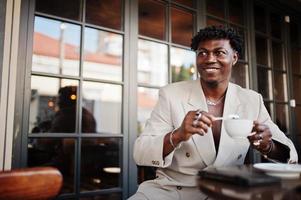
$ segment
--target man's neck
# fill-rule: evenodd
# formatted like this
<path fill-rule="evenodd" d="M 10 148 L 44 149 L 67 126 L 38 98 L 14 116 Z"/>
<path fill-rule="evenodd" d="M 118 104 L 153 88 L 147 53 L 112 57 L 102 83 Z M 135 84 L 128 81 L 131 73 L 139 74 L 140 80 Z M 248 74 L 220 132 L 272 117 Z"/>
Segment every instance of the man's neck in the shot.
<path fill-rule="evenodd" d="M 212 100 L 217 100 L 224 96 L 226 91 L 228 87 L 229 82 L 227 81 L 219 83 L 214 84 L 205 82 L 201 79 L 201 84 L 205 97 Z"/>

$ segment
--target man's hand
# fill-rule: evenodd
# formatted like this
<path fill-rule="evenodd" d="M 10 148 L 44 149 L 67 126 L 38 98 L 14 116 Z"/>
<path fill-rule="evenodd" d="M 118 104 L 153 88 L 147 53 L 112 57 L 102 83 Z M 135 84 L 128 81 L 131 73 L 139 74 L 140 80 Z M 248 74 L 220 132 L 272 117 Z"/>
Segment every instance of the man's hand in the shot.
<path fill-rule="evenodd" d="M 260 124 L 258 121 L 254 121 L 254 127 L 253 127 L 251 135 L 249 136 L 248 137 L 249 140 L 251 145 L 256 149 L 262 153 L 266 154 L 271 149 L 272 141 L 272 135 L 268 126 L 264 124 Z"/>
<path fill-rule="evenodd" d="M 196 134 L 203 135 L 207 133 L 209 128 L 212 126 L 212 123 L 214 116 L 204 111 L 196 110 L 198 111 L 189 111 L 186 115 L 181 125 L 177 131 L 178 136 L 178 138 L 179 136 L 181 141 L 185 141 L 189 139 L 193 134 Z"/>

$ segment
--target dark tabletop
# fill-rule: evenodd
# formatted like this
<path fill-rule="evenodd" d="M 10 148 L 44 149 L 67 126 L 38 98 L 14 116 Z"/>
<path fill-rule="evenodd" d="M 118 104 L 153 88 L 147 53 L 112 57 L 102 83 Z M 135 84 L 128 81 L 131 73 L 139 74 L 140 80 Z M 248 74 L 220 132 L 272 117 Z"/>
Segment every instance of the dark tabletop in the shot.
<path fill-rule="evenodd" d="M 277 184 L 268 184 L 257 186 L 247 187 L 249 186 L 240 186 L 236 184 L 223 182 L 223 181 L 212 180 L 201 178 L 200 177 L 198 183 L 201 191 L 209 196 L 209 197 L 217 199 L 253 199 L 257 200 L 261 199 L 268 200 L 280 200 L 301 199 L 301 179 L 283 179 Z M 261 172 L 253 168 L 252 165 L 240 166 L 240 168 L 243 172 L 247 170 L 256 172 L 261 173 Z"/>

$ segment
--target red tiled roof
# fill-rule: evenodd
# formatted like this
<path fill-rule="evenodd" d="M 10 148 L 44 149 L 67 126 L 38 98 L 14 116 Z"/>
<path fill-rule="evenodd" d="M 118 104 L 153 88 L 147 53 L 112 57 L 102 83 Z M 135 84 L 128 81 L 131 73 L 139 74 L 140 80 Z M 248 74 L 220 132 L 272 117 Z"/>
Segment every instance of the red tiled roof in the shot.
<path fill-rule="evenodd" d="M 43 34 L 36 32 L 34 34 L 33 53 L 37 55 L 41 55 L 51 57 L 57 57 L 58 59 L 60 52 L 60 44 L 59 40 L 53 38 Z M 93 62 L 98 63 L 114 65 L 121 65 L 121 60 L 118 56 L 110 55 L 100 52 L 95 53 L 91 52 L 85 52 L 85 56 L 84 57 L 85 61 Z M 67 59 L 75 60 L 79 60 L 79 47 L 69 44 L 64 43 L 64 58 Z"/>

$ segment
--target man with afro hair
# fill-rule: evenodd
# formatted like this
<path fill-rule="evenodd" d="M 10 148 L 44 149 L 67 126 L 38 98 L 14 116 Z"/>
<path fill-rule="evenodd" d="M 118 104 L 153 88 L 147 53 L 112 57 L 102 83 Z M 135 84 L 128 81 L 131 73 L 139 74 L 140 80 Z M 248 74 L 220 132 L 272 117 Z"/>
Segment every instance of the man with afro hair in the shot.
<path fill-rule="evenodd" d="M 277 126 L 271 119 L 260 94 L 254 91 L 242 88 L 230 82 L 232 68 L 237 62 L 242 50 L 242 38 L 233 28 L 212 26 L 202 29 L 193 37 L 191 47 L 196 53 L 197 70 L 199 74 L 199 79 L 174 83 L 161 88 L 159 92 L 159 99 L 143 132 L 135 141 L 134 156 L 137 165 L 157 167 L 156 174 L 156 179 L 143 182 L 139 187 L 137 193 L 129 199 L 187 199 L 191 200 L 198 199 L 207 199 L 206 195 L 200 192 L 197 186 L 197 172 L 209 166 L 225 166 L 242 165 L 250 146 L 267 156 L 283 162 L 297 162 L 298 158 L 294 145 Z M 254 126 L 247 140 L 231 138 L 226 131 L 221 120 L 216 120 L 216 117 L 226 117 L 232 114 L 236 114 L 242 119 L 254 120 Z"/>

